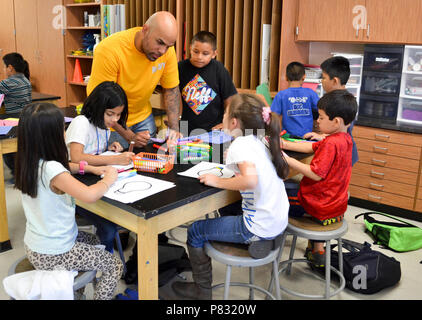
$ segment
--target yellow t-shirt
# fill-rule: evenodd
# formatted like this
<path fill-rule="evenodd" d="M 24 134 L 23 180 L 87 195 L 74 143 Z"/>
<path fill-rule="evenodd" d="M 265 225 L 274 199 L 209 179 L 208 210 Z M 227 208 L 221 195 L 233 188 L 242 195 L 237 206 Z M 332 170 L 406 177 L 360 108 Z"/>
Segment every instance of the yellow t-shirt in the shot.
<path fill-rule="evenodd" d="M 87 94 L 89 95 L 97 85 L 105 81 L 113 81 L 118 83 L 125 91 L 128 99 L 129 113 L 127 125 L 129 127 L 144 120 L 151 114 L 152 110 L 149 99 L 158 83 L 164 88 L 173 88 L 179 86 L 178 64 L 174 47 L 169 48 L 166 53 L 155 61 L 151 61 L 142 53 L 137 50 L 134 44 L 135 34 L 143 28 L 141 27 L 136 27 L 116 33 L 100 42 L 95 49 L 91 75 L 87 88 Z"/>

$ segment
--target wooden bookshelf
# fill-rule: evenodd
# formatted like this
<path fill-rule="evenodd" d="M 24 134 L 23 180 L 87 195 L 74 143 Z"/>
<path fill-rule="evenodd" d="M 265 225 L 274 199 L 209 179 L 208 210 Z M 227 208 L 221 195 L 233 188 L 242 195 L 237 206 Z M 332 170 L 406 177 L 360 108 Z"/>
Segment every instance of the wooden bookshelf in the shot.
<path fill-rule="evenodd" d="M 90 75 L 92 66 L 93 59 L 93 55 L 71 55 L 72 51 L 81 50 L 83 46 L 82 45 L 83 37 L 86 32 L 93 32 L 102 35 L 102 20 L 99 27 L 88 27 L 84 26 L 84 14 L 85 10 L 89 14 L 95 14 L 99 11 L 101 15 L 103 1 L 98 2 L 76 3 L 72 0 L 64 0 L 64 4 L 66 8 L 66 20 L 67 24 L 64 36 L 65 51 L 66 63 L 65 61 L 66 75 L 66 83 L 67 105 L 77 105 L 83 102 L 86 98 L 86 91 L 87 83 L 83 82 L 77 82 L 73 81 L 76 59 L 78 59 L 80 64 L 83 77 Z"/>

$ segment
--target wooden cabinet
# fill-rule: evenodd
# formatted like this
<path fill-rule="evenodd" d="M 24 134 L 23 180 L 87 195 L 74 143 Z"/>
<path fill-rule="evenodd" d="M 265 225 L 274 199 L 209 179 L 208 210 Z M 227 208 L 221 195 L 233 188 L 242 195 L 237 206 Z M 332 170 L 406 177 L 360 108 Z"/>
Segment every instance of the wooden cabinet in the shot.
<path fill-rule="evenodd" d="M 351 196 L 357 198 L 414 211 L 418 211 L 418 196 L 422 206 L 422 195 L 420 185 L 420 168 L 422 145 L 422 135 L 360 126 L 355 126 L 353 134 L 359 153 L 359 160 L 353 168 L 350 186 L 350 192 Z"/>
<path fill-rule="evenodd" d="M 361 33 L 353 28 L 353 21 L 354 17 L 353 8 L 365 5 L 365 0 L 344 0 L 340 1 L 326 0 L 299 0 L 298 14 L 296 32 L 296 40 L 307 41 L 353 41 L 361 42 Z"/>
<path fill-rule="evenodd" d="M 15 34 L 14 21 L 13 9 L 14 10 L 13 4 L 13 0 L 2 0 L 0 3 L 0 12 L 4 13 L 6 14 L 2 14 L 2 18 L 0 20 L 0 57 L 2 57 L 6 54 L 16 51 Z M 0 66 L 0 80 L 7 78 L 4 72 L 4 68 Z M 1 60 L 0 64 L 3 66 L 3 61 Z"/>
<path fill-rule="evenodd" d="M 367 18 L 367 28 L 363 31 L 364 41 L 370 42 L 416 44 L 422 44 L 422 38 L 421 26 L 422 16 L 422 1 L 418 0 L 366 0 Z"/>
<path fill-rule="evenodd" d="M 32 85 L 34 91 L 60 96 L 62 98 L 56 103 L 60 106 L 65 106 L 65 98 L 66 94 L 64 82 L 65 74 L 63 52 L 63 35 L 62 30 L 59 26 L 55 26 L 53 22 L 58 14 L 53 8 L 63 5 L 61 0 L 14 0 L 14 13 L 15 11 L 14 23 L 16 31 L 16 51 L 22 54 L 29 64 Z"/>
<path fill-rule="evenodd" d="M 422 44 L 422 34 L 420 31 L 420 25 L 422 14 L 422 1 L 418 0 L 344 0 L 340 1 L 324 0 L 299 0 L 299 7 L 297 19 L 296 36 L 296 40 L 301 41 L 329 41 L 371 43 Z"/>
<path fill-rule="evenodd" d="M 91 72 L 93 58 L 92 54 L 73 55 L 72 52 L 82 48 L 83 37 L 85 32 L 89 31 L 100 34 L 102 29 L 101 26 L 95 27 L 88 27 L 84 26 L 84 13 L 85 11 L 91 14 L 101 13 L 101 2 L 75 3 L 74 0 L 63 0 L 66 8 L 66 20 L 67 24 L 65 34 L 64 44 L 66 76 L 67 106 L 76 106 L 82 103 L 86 97 L 86 90 L 87 82 L 81 81 L 73 81 L 74 72 L 77 59 L 83 76 L 88 76 Z"/>
<path fill-rule="evenodd" d="M 422 166 L 421 169 L 419 177 L 419 181 L 418 186 L 419 186 L 416 197 L 415 207 L 415 211 L 420 212 L 422 212 Z"/>

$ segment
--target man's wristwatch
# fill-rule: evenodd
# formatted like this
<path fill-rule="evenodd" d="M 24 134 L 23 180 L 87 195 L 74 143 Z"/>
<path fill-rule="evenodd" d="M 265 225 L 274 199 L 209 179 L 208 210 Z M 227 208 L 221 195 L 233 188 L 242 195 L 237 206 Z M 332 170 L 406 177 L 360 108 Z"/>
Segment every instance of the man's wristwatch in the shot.
<path fill-rule="evenodd" d="M 85 174 L 85 170 L 84 169 L 86 165 L 87 165 L 89 164 L 85 161 L 80 161 L 79 164 L 79 174 L 83 175 Z"/>

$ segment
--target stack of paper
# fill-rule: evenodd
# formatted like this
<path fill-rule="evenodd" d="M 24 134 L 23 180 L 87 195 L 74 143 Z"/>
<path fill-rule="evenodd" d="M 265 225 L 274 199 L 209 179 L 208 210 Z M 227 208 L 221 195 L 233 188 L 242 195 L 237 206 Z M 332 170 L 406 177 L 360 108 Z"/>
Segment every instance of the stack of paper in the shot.
<path fill-rule="evenodd" d="M 125 203 L 132 203 L 160 192 L 177 186 L 173 183 L 137 174 L 136 176 L 133 176 L 126 179 L 118 180 L 113 184 L 104 196 L 111 199 Z"/>
<path fill-rule="evenodd" d="M 231 178 L 234 174 L 234 172 L 226 167 L 225 165 L 216 163 L 208 162 L 201 162 L 199 163 L 193 167 L 183 172 L 180 172 L 177 174 L 188 177 L 197 178 L 202 175 L 208 174 L 212 174 L 219 177 L 224 178 Z"/>
<path fill-rule="evenodd" d="M 19 119 L 17 118 L 6 118 L 8 119 L 0 120 L 0 127 L 3 126 L 12 126 L 10 127 L 16 126 L 18 125 Z"/>

